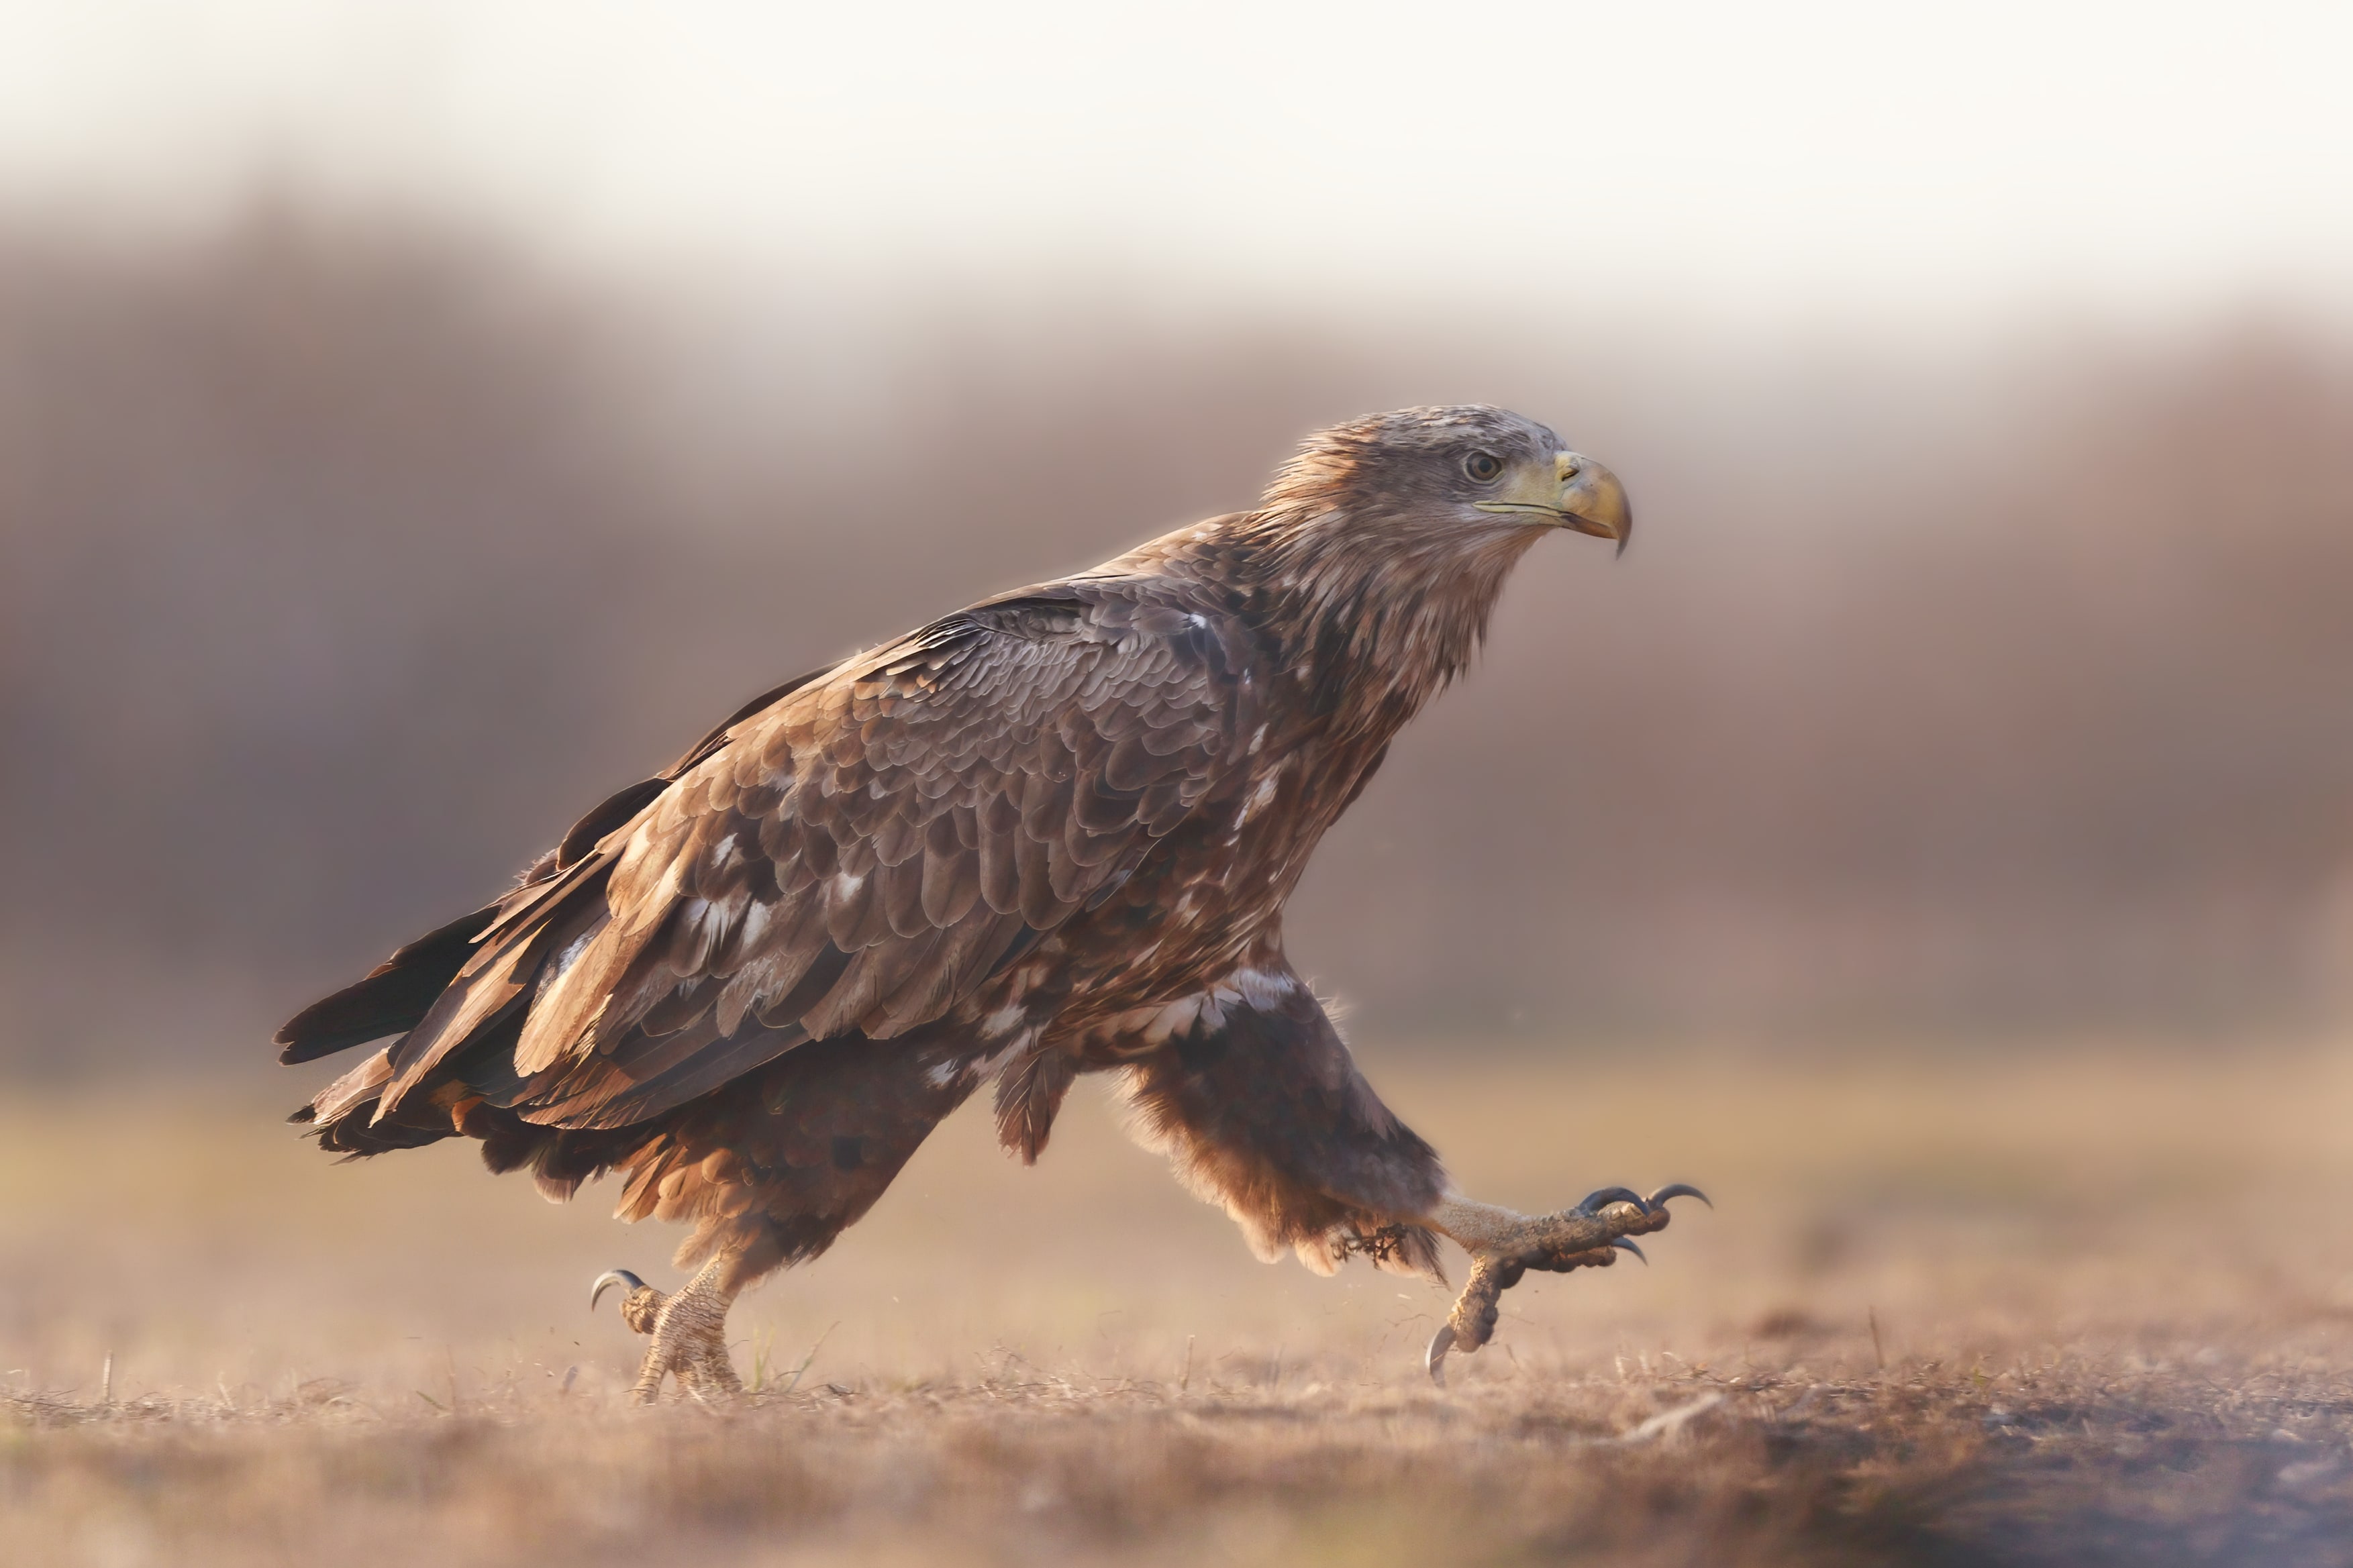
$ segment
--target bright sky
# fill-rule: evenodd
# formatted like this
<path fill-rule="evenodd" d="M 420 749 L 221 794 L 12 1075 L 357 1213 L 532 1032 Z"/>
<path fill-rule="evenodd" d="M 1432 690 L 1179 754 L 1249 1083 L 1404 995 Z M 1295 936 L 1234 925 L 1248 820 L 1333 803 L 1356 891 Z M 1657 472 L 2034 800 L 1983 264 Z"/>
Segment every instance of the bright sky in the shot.
<path fill-rule="evenodd" d="M 132 211 L 203 212 L 265 174 L 335 191 L 485 213 L 598 262 L 816 266 L 849 275 L 1129 277 L 1202 291 L 1465 294 L 1530 282 L 1635 305 L 1678 301 L 1737 314 L 1887 310 L 1920 318 L 2026 304 L 2170 312 L 2281 299 L 2353 304 L 2353 5 L 1744 4 L 782 4 L 768 0 L 0 0 L 0 199 Z"/>

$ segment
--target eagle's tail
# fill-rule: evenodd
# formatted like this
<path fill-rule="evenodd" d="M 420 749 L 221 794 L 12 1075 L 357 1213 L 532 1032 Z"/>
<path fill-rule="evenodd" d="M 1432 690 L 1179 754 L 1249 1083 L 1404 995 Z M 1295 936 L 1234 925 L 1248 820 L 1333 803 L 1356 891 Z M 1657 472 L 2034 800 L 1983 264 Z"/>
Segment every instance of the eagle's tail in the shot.
<path fill-rule="evenodd" d="M 309 1128 L 324 1150 L 355 1158 L 429 1143 L 456 1134 L 457 1129 L 448 1112 L 427 1105 L 420 1112 L 378 1124 L 372 1117 L 390 1076 L 388 1050 L 378 1050 L 290 1116 L 288 1121 Z"/>
<path fill-rule="evenodd" d="M 590 856 L 601 837 L 629 820 L 661 793 L 672 774 L 667 773 L 617 792 L 574 825 L 559 846 L 533 864 L 523 875 L 517 889 L 496 900 L 407 943 L 358 982 L 307 1007 L 281 1026 L 273 1037 L 284 1064 L 301 1063 L 391 1035 L 406 1034 L 419 1023 L 475 953 L 476 944 L 503 915 L 524 912 L 559 889 L 551 884 Z"/>
<path fill-rule="evenodd" d="M 502 900 L 467 914 L 406 944 L 360 981 L 303 1009 L 278 1030 L 272 1042 L 280 1047 L 282 1064 L 301 1063 L 389 1035 L 405 1034 L 420 1021 L 472 954 L 475 942 L 501 912 Z"/>

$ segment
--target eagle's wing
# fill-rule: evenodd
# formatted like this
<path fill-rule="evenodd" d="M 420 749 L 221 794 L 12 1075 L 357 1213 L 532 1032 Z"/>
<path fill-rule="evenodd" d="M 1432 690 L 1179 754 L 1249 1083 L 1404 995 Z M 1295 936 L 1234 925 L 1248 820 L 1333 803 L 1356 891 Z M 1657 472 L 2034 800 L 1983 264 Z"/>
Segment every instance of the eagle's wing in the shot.
<path fill-rule="evenodd" d="M 644 1121 L 754 1068 L 801 1042 L 851 1033 L 886 1038 L 938 1018 L 1027 946 L 1111 889 L 1212 788 L 1255 704 L 1245 631 L 1229 620 L 1096 589 L 1059 588 L 979 605 L 809 682 L 730 728 L 653 797 L 587 849 L 504 902 L 455 979 L 380 1068 L 379 1121 L 429 1076 L 554 1128 L 614 1128 Z"/>

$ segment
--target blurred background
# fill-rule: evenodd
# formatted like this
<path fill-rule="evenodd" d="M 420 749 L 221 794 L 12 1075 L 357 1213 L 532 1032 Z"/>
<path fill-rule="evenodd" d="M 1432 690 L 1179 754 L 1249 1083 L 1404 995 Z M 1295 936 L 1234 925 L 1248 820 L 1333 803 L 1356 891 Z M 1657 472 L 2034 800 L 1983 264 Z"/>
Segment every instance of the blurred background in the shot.
<path fill-rule="evenodd" d="M 2353 1006 L 2353 110 L 2340 79 L 2353 29 L 2341 7 L 1533 5 L 904 6 L 111 0 L 0 6 L 0 1058 L 18 1076 L 262 1063 L 280 1017 L 501 884 L 588 805 L 666 760 L 750 693 L 994 590 L 1069 572 L 1198 516 L 1243 507 L 1303 432 L 1383 405 L 1492 400 L 1548 421 L 1627 479 L 1642 526 L 1623 561 L 1568 541 L 1537 551 L 1511 585 L 1483 668 L 1420 721 L 1318 859 L 1291 916 L 1292 948 L 1375 1044 L 1701 1037 L 1750 1043 L 2322 1031 Z"/>

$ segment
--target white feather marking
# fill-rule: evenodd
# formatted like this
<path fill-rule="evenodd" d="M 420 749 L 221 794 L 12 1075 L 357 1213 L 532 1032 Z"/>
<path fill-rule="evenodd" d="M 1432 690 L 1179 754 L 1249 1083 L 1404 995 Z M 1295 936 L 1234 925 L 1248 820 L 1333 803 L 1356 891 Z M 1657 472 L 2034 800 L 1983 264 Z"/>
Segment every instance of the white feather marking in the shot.
<path fill-rule="evenodd" d="M 1234 970 L 1209 987 L 1157 1005 L 1132 1009 L 1109 1017 L 1089 1031 L 1090 1037 L 1134 1043 L 1148 1049 L 1200 1026 L 1214 1029 L 1225 1027 L 1229 1010 L 1238 1005 L 1260 1011 L 1271 1011 L 1280 1005 L 1282 998 L 1301 989 L 1300 982 L 1289 973 L 1246 966 Z M 989 1020 L 992 1026 L 1002 1013 Z"/>
<path fill-rule="evenodd" d="M 1035 1030 L 1025 1030 L 1006 1047 L 989 1056 L 966 1061 L 959 1070 L 966 1081 L 976 1081 L 995 1075 L 1018 1056 L 1029 1049 L 1035 1041 Z M 933 1079 L 938 1086 L 944 1087 L 956 1075 L 952 1071 L 948 1077 Z"/>
<path fill-rule="evenodd" d="M 1254 814 L 1269 803 L 1273 797 L 1279 786 L 1279 779 L 1283 764 L 1279 762 L 1245 801 L 1234 822 L 1234 830 L 1227 841 L 1231 842 Z"/>
<path fill-rule="evenodd" d="M 596 934 L 593 931 L 580 935 L 564 948 L 558 954 L 549 975 L 549 983 L 560 979 L 578 960 Z"/>
<path fill-rule="evenodd" d="M 1280 1005 L 1281 998 L 1296 991 L 1299 985 L 1294 977 L 1284 972 L 1266 972 L 1250 967 L 1234 971 L 1224 982 L 1251 1008 L 1263 1011 L 1271 1010 Z"/>
<path fill-rule="evenodd" d="M 1179 1034 L 1191 1031 L 1199 1021 L 1207 997 L 1197 994 L 1166 1005 L 1152 1015 L 1144 1030 L 1148 1040 L 1156 1045 Z"/>

